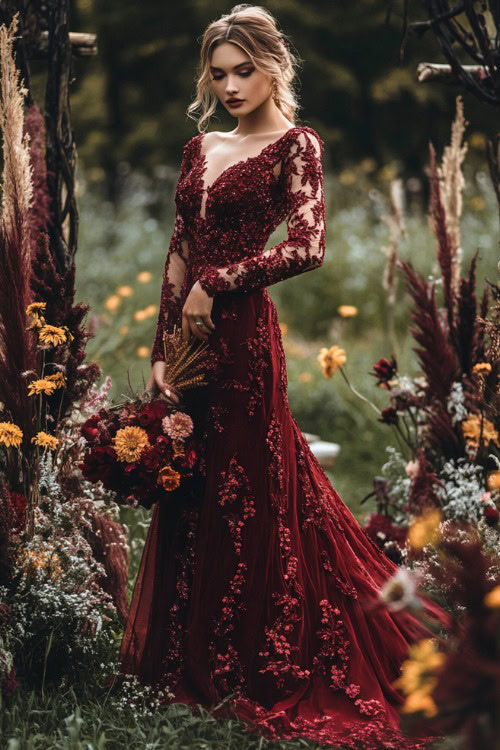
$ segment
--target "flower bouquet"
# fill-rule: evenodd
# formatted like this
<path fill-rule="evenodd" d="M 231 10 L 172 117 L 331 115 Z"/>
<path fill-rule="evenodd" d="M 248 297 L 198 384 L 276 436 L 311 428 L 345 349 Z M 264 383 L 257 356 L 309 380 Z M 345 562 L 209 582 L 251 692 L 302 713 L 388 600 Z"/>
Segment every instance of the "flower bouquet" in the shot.
<path fill-rule="evenodd" d="M 194 423 L 190 415 L 162 398 L 155 398 L 152 391 L 147 390 L 122 403 L 105 408 L 88 418 L 81 427 L 81 434 L 88 444 L 83 461 L 79 466 L 85 479 L 94 483 L 101 481 L 104 487 L 115 492 L 117 503 L 133 507 L 139 505 L 148 508 L 156 501 L 165 499 L 203 469 L 202 445 L 195 435 Z M 182 332 L 175 327 L 173 333 L 164 333 L 165 369 L 165 383 L 178 392 L 205 385 L 207 375 L 213 371 L 215 363 L 213 352 L 207 352 L 208 344 L 182 340 Z"/>

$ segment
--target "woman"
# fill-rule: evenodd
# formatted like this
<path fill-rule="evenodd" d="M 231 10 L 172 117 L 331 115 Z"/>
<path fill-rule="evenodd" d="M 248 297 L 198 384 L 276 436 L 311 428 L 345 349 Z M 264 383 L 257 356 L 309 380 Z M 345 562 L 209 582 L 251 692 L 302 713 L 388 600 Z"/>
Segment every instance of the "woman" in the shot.
<path fill-rule="evenodd" d="M 296 62 L 273 17 L 262 7 L 240 5 L 205 29 L 196 97 L 188 112 L 200 109 L 199 133 L 186 144 L 176 194 L 177 216 L 166 262 L 149 388 L 156 387 L 175 404 L 180 396 L 163 384 L 162 333 L 182 324 L 183 336 L 208 341 L 220 364 L 219 376 L 189 402 L 206 451 L 198 501 L 155 505 L 121 649 L 122 671 L 137 674 L 143 682 L 173 691 L 176 701 L 213 706 L 231 693 L 237 714 L 276 737 L 301 736 L 352 747 L 421 747 L 419 743 L 400 736 L 397 707 L 403 701 L 392 685 L 411 642 L 430 633 L 408 614 L 395 615 L 369 606 L 396 568 L 363 532 L 321 469 L 289 411 L 285 357 L 275 307 L 265 287 L 322 265 L 325 247 L 325 212 L 322 169 L 323 141 L 311 127 L 295 125 L 296 101 L 291 87 Z M 218 100 L 238 121 L 233 132 L 204 132 Z M 267 251 L 263 250 L 271 233 L 286 218 L 289 237 Z M 440 614 L 430 603 L 426 610 Z"/>

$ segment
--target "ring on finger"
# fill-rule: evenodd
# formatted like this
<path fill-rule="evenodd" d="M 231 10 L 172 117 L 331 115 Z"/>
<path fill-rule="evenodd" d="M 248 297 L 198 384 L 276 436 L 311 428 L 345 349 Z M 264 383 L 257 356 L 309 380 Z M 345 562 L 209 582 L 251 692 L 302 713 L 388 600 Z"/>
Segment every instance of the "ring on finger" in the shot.
<path fill-rule="evenodd" d="M 203 320 L 200 318 L 199 318 L 195 321 L 195 325 L 199 327 L 202 327 L 204 324 Z"/>

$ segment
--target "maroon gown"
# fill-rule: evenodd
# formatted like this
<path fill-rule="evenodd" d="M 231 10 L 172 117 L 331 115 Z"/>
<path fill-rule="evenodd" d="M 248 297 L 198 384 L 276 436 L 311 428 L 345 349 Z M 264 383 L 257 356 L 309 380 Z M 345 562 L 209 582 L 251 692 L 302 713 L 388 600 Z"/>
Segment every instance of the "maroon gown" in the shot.
<path fill-rule="evenodd" d="M 292 127 L 255 155 L 229 165 L 208 187 L 203 183 L 208 161 L 202 149 L 203 133 L 186 143 L 176 193 L 176 222 L 166 261 L 152 362 L 162 359 L 162 332 L 180 324 L 183 304 L 196 279 L 214 300 L 209 344 L 220 362 L 219 376 L 190 400 L 190 409 L 205 448 L 197 497 L 155 504 L 121 646 L 122 673 L 136 674 L 143 683 L 171 690 L 177 701 L 212 708 L 232 693 L 224 706 L 271 738 L 307 737 L 321 743 L 354 748 L 418 748 L 426 743 L 400 735 L 398 707 L 403 699 L 393 686 L 411 642 L 430 633 L 410 614 L 369 609 L 382 585 L 397 569 L 366 535 L 327 478 L 291 414 L 288 403 L 286 364 L 276 309 L 265 287 L 322 265 L 325 246 L 325 211 L 322 168 L 323 141 L 311 127 Z M 288 239 L 263 252 L 270 235 L 286 218 Z M 426 610 L 441 619 L 438 608 L 427 602 Z"/>

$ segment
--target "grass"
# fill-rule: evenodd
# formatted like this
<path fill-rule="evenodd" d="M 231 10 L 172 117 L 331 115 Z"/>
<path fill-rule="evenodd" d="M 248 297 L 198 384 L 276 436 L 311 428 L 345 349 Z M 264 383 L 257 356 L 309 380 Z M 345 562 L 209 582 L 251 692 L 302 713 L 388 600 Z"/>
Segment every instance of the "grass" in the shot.
<path fill-rule="evenodd" d="M 197 713 L 184 704 L 175 704 L 151 711 L 147 706 L 133 707 L 91 686 L 54 687 L 43 699 L 33 691 L 19 694 L 7 710 L 4 706 L 0 714 L 0 735 L 2 750 L 150 750 L 154 749 L 171 750 L 319 750 L 322 746 L 305 739 L 270 741 L 237 719 L 215 719 L 202 706 Z M 433 744 L 434 750 L 466 750 L 457 739 L 450 738 Z"/>
<path fill-rule="evenodd" d="M 236 719 L 215 719 L 201 707 L 198 714 L 183 704 L 173 704 L 153 712 L 146 707 L 133 708 L 113 699 L 89 686 L 63 688 L 55 688 L 42 702 L 35 692 L 21 694 L 8 710 L 3 709 L 0 719 L 0 734 L 6 750 L 118 750 L 148 750 L 154 748 L 166 748 L 178 750 L 285 750 L 314 749 L 318 744 L 307 740 L 270 742 Z"/>

